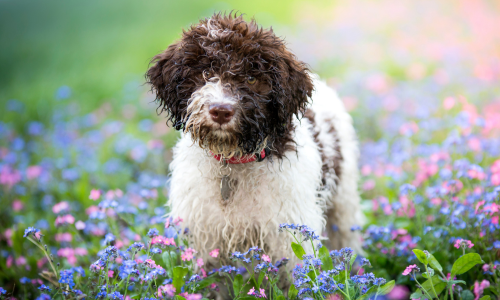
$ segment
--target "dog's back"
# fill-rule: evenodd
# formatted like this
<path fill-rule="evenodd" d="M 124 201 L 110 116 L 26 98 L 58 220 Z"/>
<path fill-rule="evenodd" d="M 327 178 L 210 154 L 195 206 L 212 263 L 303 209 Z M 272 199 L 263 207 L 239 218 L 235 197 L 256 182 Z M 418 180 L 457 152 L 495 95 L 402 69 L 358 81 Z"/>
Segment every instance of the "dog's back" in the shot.
<path fill-rule="evenodd" d="M 313 126 L 313 135 L 321 154 L 322 160 L 322 192 L 327 204 L 326 213 L 327 224 L 326 229 L 329 240 L 327 244 L 333 249 L 339 249 L 343 247 L 352 247 L 361 252 L 359 235 L 352 231 L 352 227 L 362 225 L 364 218 L 360 208 L 360 199 L 358 191 L 358 161 L 359 153 L 356 135 L 352 123 L 352 118 L 347 112 L 342 102 L 334 90 L 321 81 L 318 76 L 313 75 L 315 89 L 313 93 L 311 108 L 304 114 Z"/>

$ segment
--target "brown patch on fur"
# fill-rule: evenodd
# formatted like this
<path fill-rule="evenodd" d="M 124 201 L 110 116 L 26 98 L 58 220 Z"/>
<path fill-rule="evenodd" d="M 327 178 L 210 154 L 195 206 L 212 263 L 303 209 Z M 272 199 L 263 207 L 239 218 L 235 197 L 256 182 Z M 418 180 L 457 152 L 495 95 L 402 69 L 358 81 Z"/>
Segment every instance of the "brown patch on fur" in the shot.
<path fill-rule="evenodd" d="M 328 132 L 330 134 L 335 135 L 335 146 L 334 150 L 338 155 L 332 158 L 326 156 L 324 150 L 324 146 L 318 138 L 319 134 L 319 128 L 316 128 L 315 113 L 311 109 L 307 109 L 304 115 L 310 122 L 313 128 L 313 137 L 315 141 L 318 146 L 323 164 L 322 165 L 322 182 L 324 187 L 326 184 L 326 179 L 328 176 L 332 176 L 331 169 L 333 168 L 335 175 L 335 184 L 338 185 L 341 176 L 342 170 L 340 165 L 343 160 L 343 158 L 340 147 L 340 141 L 337 134 L 334 126 L 332 120 L 327 120 L 330 126 Z"/>
<path fill-rule="evenodd" d="M 245 21 L 241 15 L 217 13 L 184 30 L 181 39 L 171 45 L 163 52 L 155 56 L 151 61 L 152 65 L 146 73 L 146 77 L 159 103 L 159 112 L 166 112 L 168 119 L 177 130 L 194 130 L 201 139 L 211 129 L 186 125 L 190 116 L 187 110 L 189 99 L 196 90 L 205 85 L 205 77 L 218 77 L 238 100 L 238 127 L 232 133 L 238 141 L 238 147 L 245 153 L 253 153 L 267 139 L 272 148 L 271 154 L 280 158 L 290 149 L 293 117 L 305 112 L 307 103 L 313 89 L 312 81 L 307 72 L 307 66 L 301 62 L 287 49 L 283 40 L 275 35 L 272 29 L 265 29 L 257 25 L 255 20 Z M 249 76 L 257 78 L 256 84 L 249 84 L 247 80 Z"/>

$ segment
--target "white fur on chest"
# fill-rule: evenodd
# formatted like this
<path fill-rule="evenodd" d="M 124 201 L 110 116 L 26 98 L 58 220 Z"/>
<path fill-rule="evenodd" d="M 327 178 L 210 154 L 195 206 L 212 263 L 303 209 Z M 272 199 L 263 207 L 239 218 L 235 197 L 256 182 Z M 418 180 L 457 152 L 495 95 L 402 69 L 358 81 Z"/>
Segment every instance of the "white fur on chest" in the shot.
<path fill-rule="evenodd" d="M 174 149 L 174 159 L 170 166 L 172 175 L 169 205 L 171 209 L 171 216 L 180 217 L 196 238 L 194 242 L 199 252 L 205 253 L 220 245 L 225 240 L 228 251 L 247 251 L 238 246 L 244 244 L 243 239 L 254 239 L 255 246 L 263 247 L 267 243 L 271 255 L 278 256 L 286 255 L 288 245 L 276 246 L 289 238 L 284 234 L 278 238 L 278 224 L 287 222 L 299 224 L 306 224 L 320 233 L 325 224 L 323 213 L 325 204 L 323 199 L 318 197 L 318 190 L 321 184 L 321 169 L 322 163 L 319 151 L 311 133 L 309 121 L 303 119 L 300 124 L 297 120 L 294 139 L 297 143 L 297 152 L 289 152 L 281 162 L 277 160 L 231 165 L 231 180 L 236 183 L 231 197 L 226 203 L 221 199 L 220 188 L 219 162 L 192 142 L 189 135 L 183 135 Z M 257 231 L 258 237 L 251 235 Z"/>

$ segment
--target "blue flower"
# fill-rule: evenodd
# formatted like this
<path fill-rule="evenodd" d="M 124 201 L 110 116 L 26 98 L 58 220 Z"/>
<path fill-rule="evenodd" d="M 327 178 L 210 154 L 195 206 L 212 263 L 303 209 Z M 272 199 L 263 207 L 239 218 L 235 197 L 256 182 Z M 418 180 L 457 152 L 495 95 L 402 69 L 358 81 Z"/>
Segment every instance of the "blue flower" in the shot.
<path fill-rule="evenodd" d="M 236 268 L 233 266 L 227 265 L 229 266 L 222 266 L 219 270 L 219 272 L 226 273 L 236 272 Z"/>
<path fill-rule="evenodd" d="M 26 277 L 22 277 L 21 279 L 20 277 L 20 283 L 23 284 L 27 284 L 31 283 L 31 279 L 30 279 Z"/>
<path fill-rule="evenodd" d="M 162 252 L 162 250 L 158 248 L 152 248 L 150 251 L 150 253 L 155 254 L 161 254 Z"/>
<path fill-rule="evenodd" d="M 66 270 L 61 270 L 60 275 L 59 283 L 66 284 L 72 289 L 75 285 L 73 277 L 73 271 L 70 269 Z"/>
<path fill-rule="evenodd" d="M 351 231 L 356 231 L 361 230 L 361 226 L 357 225 L 355 225 L 351 227 Z"/>
<path fill-rule="evenodd" d="M 371 264 L 369 260 L 365 258 L 361 258 L 360 262 L 360 266 L 366 266 L 364 265 L 368 266 L 371 266 Z"/>
<path fill-rule="evenodd" d="M 415 192 L 416 190 L 415 186 L 414 186 L 410 184 L 404 184 L 400 186 L 400 195 L 407 195 L 411 190 L 411 192 Z"/>
<path fill-rule="evenodd" d="M 80 266 L 76 267 L 74 267 L 73 266 L 72 271 L 77 273 L 78 274 L 82 277 L 85 277 L 86 275 L 85 270 Z"/>
<path fill-rule="evenodd" d="M 300 296 L 307 293 L 311 293 L 313 291 L 309 288 L 303 288 L 299 290 L 298 295 L 299 296 Z"/>
<path fill-rule="evenodd" d="M 28 227 L 25 231 L 23 237 L 27 237 L 27 236 L 31 235 L 35 236 L 36 233 L 40 232 L 40 230 L 33 227 Z"/>
<path fill-rule="evenodd" d="M 36 300 L 50 300 L 51 298 L 49 295 L 42 293 L 40 296 L 35 299 Z"/>
<path fill-rule="evenodd" d="M 135 269 L 135 266 L 138 264 L 133 260 L 125 260 L 119 268 L 119 277 L 121 278 L 125 278 L 134 273 L 135 274 L 139 273 L 137 272 L 139 271 Z"/>
<path fill-rule="evenodd" d="M 375 278 L 375 280 L 373 282 L 374 285 L 382 285 L 386 283 L 386 279 L 382 278 Z"/>
<path fill-rule="evenodd" d="M 133 250 L 134 249 L 138 251 L 142 250 L 145 247 L 143 243 L 140 243 L 136 242 L 134 243 L 130 246 L 129 247 L 127 250 L 129 252 Z"/>
<path fill-rule="evenodd" d="M 158 236 L 159 232 L 156 228 L 153 228 L 149 229 L 149 230 L 147 234 L 150 238 L 152 238 L 156 236 Z"/>
<path fill-rule="evenodd" d="M 3 287 L 0 287 L 0 295 L 5 295 L 7 292 Z"/>
<path fill-rule="evenodd" d="M 493 247 L 497 249 L 500 249 L 500 240 L 496 240 L 498 241 L 493 242 Z"/>
<path fill-rule="evenodd" d="M 39 290 L 44 291 L 50 292 L 52 290 L 47 286 L 42 284 L 40 287 L 38 287 Z"/>

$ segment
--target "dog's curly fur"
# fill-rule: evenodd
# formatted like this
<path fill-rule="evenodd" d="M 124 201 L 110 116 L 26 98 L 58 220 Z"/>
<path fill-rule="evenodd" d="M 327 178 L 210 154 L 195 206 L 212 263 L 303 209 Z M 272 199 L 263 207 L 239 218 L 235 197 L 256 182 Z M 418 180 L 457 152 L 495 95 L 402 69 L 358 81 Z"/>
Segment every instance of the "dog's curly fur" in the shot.
<path fill-rule="evenodd" d="M 174 151 L 174 159 L 170 166 L 172 174 L 169 201 L 172 216 L 181 217 L 191 232 L 192 240 L 201 257 L 209 260 L 208 251 L 219 247 L 224 258 L 231 251 L 245 251 L 251 246 L 259 246 L 275 259 L 294 256 L 287 235 L 278 236 L 278 225 L 285 222 L 308 225 L 319 233 L 326 230 L 331 248 L 350 246 L 359 250 L 359 237 L 349 229 L 362 222 L 357 189 L 358 173 L 357 167 L 358 149 L 351 118 L 336 94 L 289 51 L 281 38 L 277 37 L 272 30 L 259 27 L 254 20 L 247 22 L 242 16 L 218 14 L 202 20 L 183 32 L 181 39 L 153 58 L 146 77 L 157 97 L 160 111 L 166 112 L 173 127 L 184 132 Z M 230 199 L 223 201 L 220 194 L 220 162 L 212 156 L 218 154 L 228 157 L 260 153 L 265 148 L 268 154 L 263 161 L 231 165 L 230 181 L 232 189 Z M 214 103 L 226 103 L 234 107 L 235 114 L 227 124 L 218 124 L 210 118 L 208 107 Z"/>
<path fill-rule="evenodd" d="M 212 17 L 206 19 L 184 31 L 180 40 L 172 44 L 163 52 L 155 56 L 152 61 L 153 65 L 147 72 L 148 81 L 152 86 L 160 103 L 160 109 L 168 114 L 168 118 L 177 130 L 184 129 L 192 132 L 197 129 L 194 125 L 186 127 L 191 112 L 188 109 L 188 102 L 194 92 L 205 85 L 207 76 L 217 74 L 220 81 L 231 85 L 232 92 L 237 93 L 242 113 L 239 126 L 232 134 L 236 139 L 238 147 L 245 153 L 255 152 L 267 138 L 267 142 L 274 145 L 272 153 L 281 159 L 291 145 L 292 117 L 305 112 L 307 103 L 313 89 L 313 85 L 305 64 L 297 60 L 293 54 L 287 50 L 283 41 L 274 34 L 272 30 L 266 30 L 258 26 L 255 21 L 245 22 L 242 16 L 216 14 Z M 210 128 L 202 127 L 197 135 L 201 141 L 209 134 Z M 257 78 L 257 84 L 250 86 L 244 82 L 249 75 Z"/>

